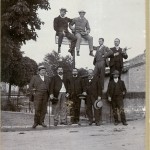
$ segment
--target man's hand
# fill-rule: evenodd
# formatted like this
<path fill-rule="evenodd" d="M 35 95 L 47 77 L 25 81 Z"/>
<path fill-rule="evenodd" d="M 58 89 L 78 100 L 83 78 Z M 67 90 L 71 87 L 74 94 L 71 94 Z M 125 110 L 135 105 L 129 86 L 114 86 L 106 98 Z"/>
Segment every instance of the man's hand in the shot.
<path fill-rule="evenodd" d="M 123 92 L 123 95 L 125 95 L 125 92 Z"/>
<path fill-rule="evenodd" d="M 53 99 L 54 97 L 54 95 L 52 93 L 50 96 L 50 99 Z"/>
<path fill-rule="evenodd" d="M 111 101 L 111 97 L 108 97 L 108 101 Z"/>
<path fill-rule="evenodd" d="M 98 100 L 101 100 L 101 98 L 102 97 L 98 96 Z"/>
<path fill-rule="evenodd" d="M 81 94 L 86 96 L 87 94 L 88 93 L 84 92 Z"/>
<path fill-rule="evenodd" d="M 69 96 L 69 93 L 66 93 L 66 98 L 70 97 Z"/>
<path fill-rule="evenodd" d="M 115 55 L 113 56 L 118 56 L 119 54 L 119 52 L 117 52 L 113 54 Z"/>

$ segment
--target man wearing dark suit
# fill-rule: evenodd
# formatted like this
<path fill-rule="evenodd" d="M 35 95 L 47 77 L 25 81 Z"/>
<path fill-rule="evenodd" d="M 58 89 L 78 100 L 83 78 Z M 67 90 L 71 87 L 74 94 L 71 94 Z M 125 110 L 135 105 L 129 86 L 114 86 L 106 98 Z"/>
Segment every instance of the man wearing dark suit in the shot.
<path fill-rule="evenodd" d="M 38 69 L 39 73 L 40 74 L 33 76 L 33 77 L 30 82 L 29 87 L 30 91 L 34 94 L 34 106 L 35 110 L 34 121 L 34 125 L 31 127 L 36 128 L 37 124 L 44 126 L 42 127 L 46 127 L 45 123 L 44 125 L 44 120 L 47 110 L 47 104 L 49 96 L 50 90 L 50 82 L 51 82 L 49 77 L 47 76 L 46 75 L 46 68 L 42 65 L 41 67 L 40 65 Z"/>
<path fill-rule="evenodd" d="M 114 70 L 118 70 L 119 72 L 119 78 L 121 78 L 121 74 L 123 66 L 123 58 L 126 59 L 128 58 L 128 56 L 126 52 L 126 48 L 123 49 L 119 47 L 120 41 L 117 37 L 114 41 L 115 47 L 111 48 L 110 48 L 113 52 L 113 53 L 110 57 L 110 62 L 109 64 L 110 68 L 110 72 L 111 76 Z M 110 78 L 112 79 L 112 75 Z"/>
<path fill-rule="evenodd" d="M 96 76 L 94 76 L 94 73 L 92 69 L 89 69 L 88 72 L 88 78 L 85 78 L 83 83 L 84 83 L 83 95 L 87 95 L 86 101 L 87 107 L 87 115 L 89 119 L 89 125 L 92 125 L 93 121 L 93 117 L 95 118 L 95 122 L 98 127 L 100 124 L 100 109 L 95 109 L 94 104 L 97 99 L 100 100 L 102 96 L 102 89 L 99 78 Z M 94 108 L 94 117 L 93 114 L 93 110 Z M 92 108 L 93 106 L 93 109 Z"/>
<path fill-rule="evenodd" d="M 70 41 L 71 39 L 71 45 L 69 51 L 71 54 L 72 56 L 75 48 L 75 47 L 77 39 L 75 36 L 68 31 L 68 25 L 71 21 L 72 23 L 72 19 L 71 19 L 67 17 L 65 17 L 65 15 L 67 11 L 65 8 L 61 8 L 60 11 L 60 15 L 58 17 L 54 18 L 54 29 L 56 32 L 57 37 L 58 35 L 58 53 L 62 52 L 61 51 L 61 46 L 63 38 L 65 35 Z"/>
<path fill-rule="evenodd" d="M 112 50 L 111 50 L 107 47 L 102 44 L 104 44 L 104 40 L 103 38 L 99 38 L 99 44 L 100 46 L 95 47 L 94 45 L 93 49 L 96 50 L 95 58 L 94 59 L 93 64 L 95 65 L 94 72 L 95 75 L 99 76 L 101 81 L 102 87 L 104 90 L 104 84 L 105 72 L 106 62 L 108 57 L 113 54 Z"/>
<path fill-rule="evenodd" d="M 83 90 L 83 86 L 82 77 L 81 79 L 78 75 L 78 71 L 75 67 L 72 72 L 72 76 L 69 80 L 71 93 L 70 94 L 70 98 L 73 103 L 72 108 L 72 116 L 71 120 L 72 124 L 79 124 L 80 110 L 81 103 L 81 99 L 77 96 L 80 94 L 82 94 Z"/>
<path fill-rule="evenodd" d="M 119 71 L 115 70 L 113 73 L 113 80 L 110 80 L 109 84 L 108 85 L 107 93 L 108 97 L 108 100 L 111 102 L 113 111 L 114 119 L 115 123 L 113 124 L 118 125 L 119 121 L 118 122 L 118 117 L 117 108 L 121 117 L 121 121 L 123 125 L 129 125 L 126 122 L 126 116 L 125 118 L 124 108 L 123 99 L 126 93 L 126 88 L 124 82 L 125 81 L 123 81 L 118 78 L 119 76 Z"/>
<path fill-rule="evenodd" d="M 60 66 L 58 66 L 57 71 L 57 75 L 52 78 L 51 86 L 50 91 L 50 97 L 51 99 L 58 98 L 58 102 L 56 104 L 54 112 L 54 126 L 57 126 L 59 121 L 59 115 L 60 117 L 60 122 L 61 120 L 60 124 L 68 125 L 67 124 L 67 107 L 66 102 L 70 92 L 69 86 L 69 82 L 67 78 L 64 78 L 63 72 L 63 68 Z"/>

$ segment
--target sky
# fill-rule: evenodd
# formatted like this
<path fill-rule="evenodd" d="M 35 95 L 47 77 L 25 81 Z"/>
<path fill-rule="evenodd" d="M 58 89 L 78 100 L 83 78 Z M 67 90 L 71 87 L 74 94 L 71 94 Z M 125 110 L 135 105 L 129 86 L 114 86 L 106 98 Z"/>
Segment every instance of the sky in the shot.
<path fill-rule="evenodd" d="M 110 47 L 114 47 L 114 39 L 117 38 L 121 39 L 120 47 L 124 48 L 125 47 L 131 47 L 131 49 L 127 51 L 129 58 L 130 59 L 138 55 L 143 53 L 146 48 L 145 31 L 145 0 L 50 0 L 51 9 L 49 11 L 43 10 L 39 10 L 38 12 L 40 19 L 46 23 L 41 26 L 41 30 L 37 30 L 38 36 L 37 41 L 30 40 L 24 45 L 23 45 L 21 50 L 24 51 L 24 56 L 27 56 L 33 59 L 38 63 L 43 61 L 44 57 L 47 53 L 51 53 L 53 50 L 57 50 L 57 44 L 55 44 L 55 32 L 53 28 L 53 21 L 55 17 L 59 16 L 59 11 L 62 7 L 68 10 L 66 16 L 70 18 L 74 18 L 79 16 L 78 11 L 82 10 L 86 11 L 85 17 L 89 22 L 91 29 L 90 35 L 93 36 L 93 42 L 94 46 L 98 46 L 98 38 L 103 37 L 105 40 L 104 45 Z M 93 57 L 89 56 L 89 49 L 88 45 L 80 46 L 80 56 L 76 56 L 76 68 L 94 68 L 93 63 Z M 62 45 L 61 50 L 62 51 L 61 56 L 65 56 L 69 54 L 68 52 L 69 46 Z"/>

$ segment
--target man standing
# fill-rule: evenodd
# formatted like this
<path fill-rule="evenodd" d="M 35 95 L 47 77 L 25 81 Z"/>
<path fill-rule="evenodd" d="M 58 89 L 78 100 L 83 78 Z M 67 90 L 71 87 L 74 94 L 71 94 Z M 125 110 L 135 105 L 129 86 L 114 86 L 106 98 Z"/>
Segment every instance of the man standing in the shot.
<path fill-rule="evenodd" d="M 95 57 L 93 63 L 95 65 L 94 72 L 95 75 L 99 76 L 101 81 L 102 87 L 104 90 L 104 82 L 105 74 L 105 70 L 107 59 L 109 56 L 113 54 L 112 50 L 111 50 L 107 47 L 102 44 L 104 44 L 104 40 L 103 38 L 99 38 L 99 46 L 95 47 L 95 46 L 93 47 L 96 52 Z"/>
<path fill-rule="evenodd" d="M 77 96 L 80 94 L 82 94 L 83 88 L 83 84 L 82 80 L 78 75 L 78 71 L 75 67 L 72 72 L 72 76 L 69 81 L 70 81 L 70 90 L 71 88 L 70 98 L 73 103 L 72 110 L 73 108 L 72 116 L 71 120 L 72 124 L 79 124 L 80 110 L 81 103 L 81 99 Z"/>
<path fill-rule="evenodd" d="M 88 39 L 90 54 L 88 55 L 94 56 L 93 53 L 93 36 L 92 38 L 89 34 L 91 29 L 90 30 L 90 26 L 88 20 L 84 17 L 86 12 L 82 10 L 80 11 L 79 12 L 80 17 L 74 18 L 70 24 L 70 28 L 72 29 L 75 34 L 76 38 L 77 36 L 76 48 L 77 52 L 77 56 L 80 56 L 79 52 L 80 50 L 80 45 L 82 38 L 82 37 L 86 39 L 87 41 Z M 75 25 L 75 28 L 72 28 L 73 25 Z"/>
<path fill-rule="evenodd" d="M 125 113 L 124 112 L 124 108 L 123 99 L 126 93 L 126 88 L 124 82 L 125 81 L 123 81 L 118 78 L 119 76 L 119 71 L 115 70 L 112 74 L 113 76 L 113 80 L 110 81 L 108 85 L 107 93 L 108 97 L 108 100 L 111 102 L 113 111 L 114 119 L 115 123 L 113 124 L 118 125 L 119 121 L 118 122 L 118 117 L 117 108 L 121 117 L 121 121 L 123 125 L 128 125 L 126 121 Z"/>
<path fill-rule="evenodd" d="M 67 79 L 65 78 L 64 77 L 63 72 L 63 68 L 60 66 L 58 66 L 57 71 L 57 75 L 52 78 L 51 86 L 50 91 L 50 99 L 58 98 L 56 99 L 58 99 L 58 103 L 57 101 L 54 112 L 54 126 L 57 126 L 59 121 L 59 115 L 60 117 L 60 122 L 61 120 L 60 124 L 67 125 L 67 107 L 66 102 L 70 92 L 68 83 L 69 83 Z"/>
<path fill-rule="evenodd" d="M 76 39 L 77 40 L 75 36 L 68 31 L 68 24 L 73 20 L 67 17 L 65 17 L 65 15 L 67 11 L 65 8 L 61 8 L 60 11 L 60 15 L 54 19 L 54 29 L 56 32 L 57 37 L 58 35 L 58 53 L 61 53 L 61 47 L 62 41 L 64 36 L 68 38 L 70 41 L 71 39 L 71 45 L 69 51 L 71 54 L 72 56 L 75 48 L 76 43 Z"/>
<path fill-rule="evenodd" d="M 31 127 L 36 128 L 37 125 L 43 125 L 41 126 L 46 127 L 45 123 L 44 125 L 44 120 L 47 110 L 47 104 L 49 96 L 50 90 L 50 82 L 51 82 L 49 78 L 49 77 L 46 76 L 46 69 L 43 65 L 38 67 L 39 74 L 34 76 L 33 77 L 30 82 L 29 87 L 29 88 L 31 92 L 32 94 L 33 92 L 34 98 L 34 106 L 35 110 L 34 121 L 34 125 Z"/>
<path fill-rule="evenodd" d="M 88 78 L 85 78 L 84 81 L 84 87 L 83 92 L 84 90 L 83 94 L 86 95 L 87 95 L 86 101 L 87 107 L 87 115 L 89 119 L 89 125 L 92 125 L 93 121 L 93 117 L 95 118 L 95 122 L 97 126 L 100 126 L 100 109 L 95 109 L 94 104 L 97 99 L 100 100 L 101 100 L 102 94 L 102 89 L 99 78 L 96 76 L 94 76 L 94 73 L 92 69 L 89 69 L 88 72 Z M 93 114 L 93 109 L 94 111 L 94 117 Z"/>
<path fill-rule="evenodd" d="M 119 72 L 119 78 L 121 78 L 121 74 L 123 66 L 123 58 L 126 59 L 128 58 L 128 56 L 126 52 L 127 49 L 125 47 L 122 51 L 122 48 L 119 47 L 120 41 L 120 39 L 116 38 L 114 41 L 115 47 L 111 48 L 110 48 L 113 52 L 113 53 L 110 57 L 110 65 L 109 63 L 110 67 L 110 72 L 111 76 L 112 74 L 114 70 L 118 70 Z M 109 77 L 111 78 L 113 77 Z"/>

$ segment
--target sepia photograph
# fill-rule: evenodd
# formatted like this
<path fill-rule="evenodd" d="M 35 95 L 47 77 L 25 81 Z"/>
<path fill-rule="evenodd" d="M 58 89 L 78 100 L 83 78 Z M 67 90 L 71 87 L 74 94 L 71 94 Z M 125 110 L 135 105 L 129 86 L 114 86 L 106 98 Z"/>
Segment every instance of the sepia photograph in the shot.
<path fill-rule="evenodd" d="M 149 136 L 150 123 L 149 82 L 149 24 L 149 0 L 55 0 L 1 0 L 1 83 L 0 87 L 1 95 L 1 150 L 8 150 L 100 150 L 149 150 L 150 137 Z"/>

